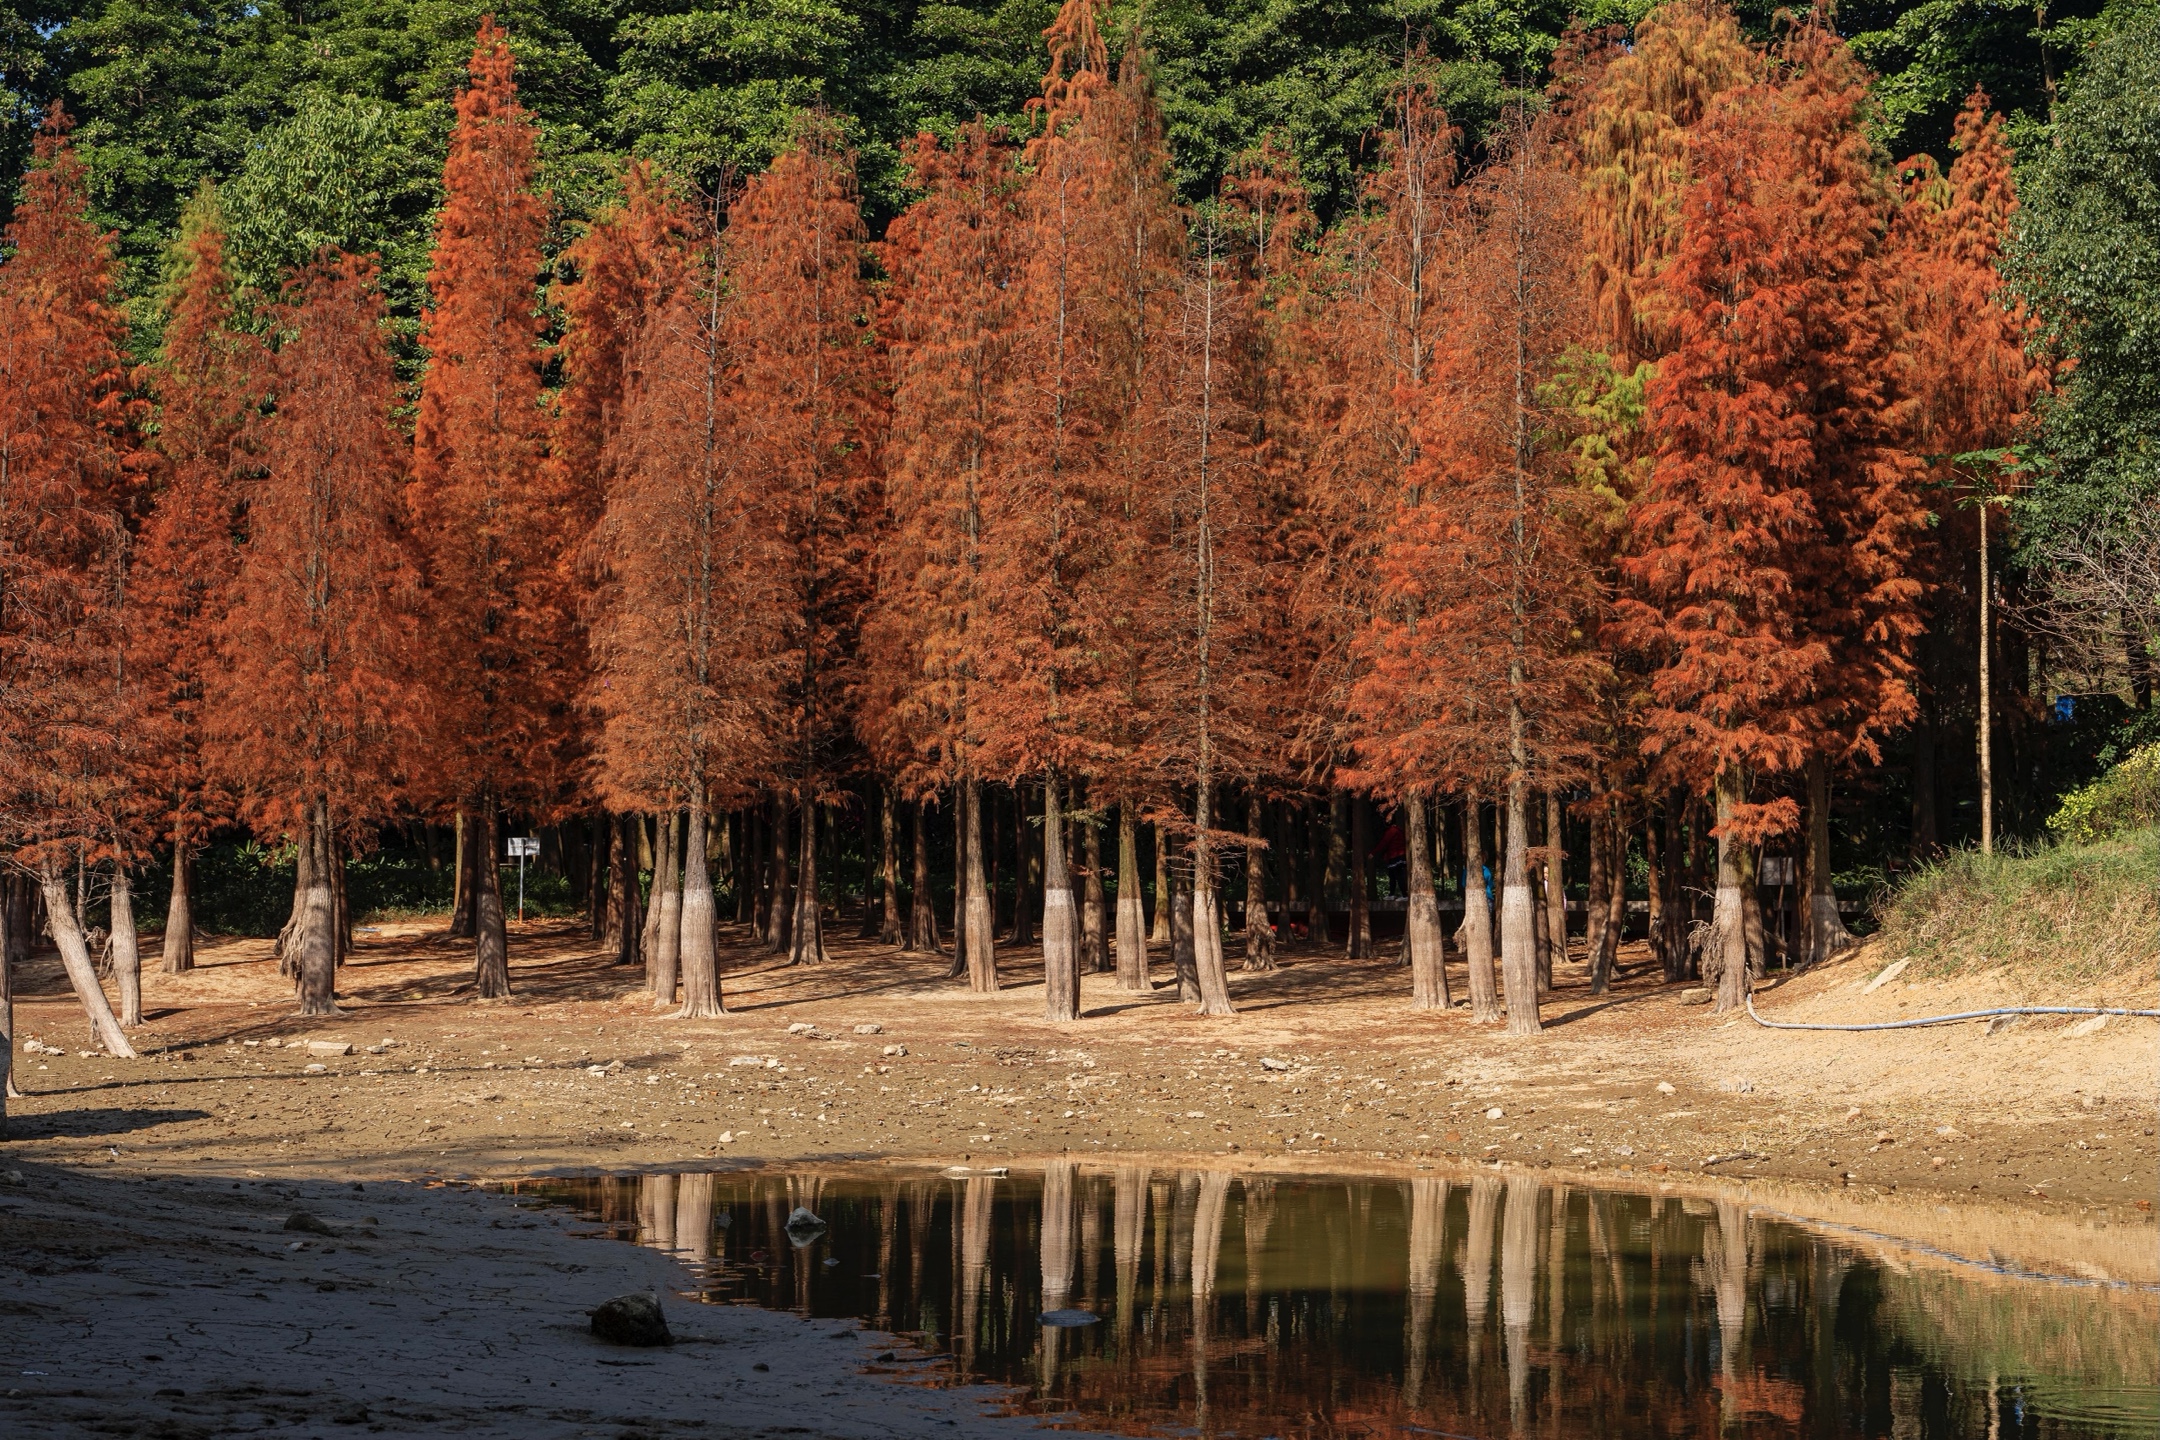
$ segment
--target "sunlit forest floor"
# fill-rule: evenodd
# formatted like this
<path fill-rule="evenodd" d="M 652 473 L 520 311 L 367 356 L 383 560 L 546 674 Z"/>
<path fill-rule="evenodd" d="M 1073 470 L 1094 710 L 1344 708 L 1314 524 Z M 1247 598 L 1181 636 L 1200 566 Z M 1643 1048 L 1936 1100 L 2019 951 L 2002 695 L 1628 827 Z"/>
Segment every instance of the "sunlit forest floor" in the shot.
<path fill-rule="evenodd" d="M 17 1033 L 68 1053 L 20 1055 L 9 1150 L 30 1159 L 93 1159 L 135 1167 L 390 1177 L 795 1158 L 889 1157 L 976 1163 L 1033 1155 L 1208 1154 L 1242 1165 L 1338 1168 L 1504 1164 L 1622 1181 L 1774 1180 L 1843 1192 L 2005 1199 L 2027 1206 L 2105 1206 L 2149 1219 L 2156 1152 L 2151 1074 L 2154 1022 L 2028 1020 L 1990 1035 L 1982 1024 L 1860 1034 L 1773 1032 L 1694 1004 L 1632 945 L 1613 993 L 1592 997 L 1579 963 L 1560 966 L 1539 1039 L 1511 1040 L 1456 1011 L 1415 1013 L 1400 964 L 1291 947 L 1275 973 L 1231 973 L 1237 1017 L 1213 1021 L 1191 1014 L 1159 962 L 1152 994 L 1119 993 L 1110 974 L 1085 977 L 1083 1020 L 1064 1028 L 1043 1021 L 1039 959 L 1007 949 L 999 994 L 978 996 L 945 977 L 949 961 L 835 935 L 830 964 L 789 968 L 730 925 L 723 960 L 728 1018 L 674 1021 L 573 922 L 534 922 L 513 930 L 511 999 L 472 1001 L 469 946 L 448 942 L 438 920 L 364 930 L 340 978 L 341 1017 L 299 1020 L 263 940 L 213 940 L 190 975 L 149 974 L 136 1064 L 98 1054 L 52 955 L 36 957 L 18 983 Z M 2155 1005 L 2154 986 L 2119 980 L 2075 994 L 2022 992 L 2007 970 L 1864 987 L 1885 960 L 1866 948 L 1758 993 L 1766 1015 L 1867 1022 L 2026 1001 Z M 351 1043 L 348 1056 L 309 1051 L 319 1041 Z"/>

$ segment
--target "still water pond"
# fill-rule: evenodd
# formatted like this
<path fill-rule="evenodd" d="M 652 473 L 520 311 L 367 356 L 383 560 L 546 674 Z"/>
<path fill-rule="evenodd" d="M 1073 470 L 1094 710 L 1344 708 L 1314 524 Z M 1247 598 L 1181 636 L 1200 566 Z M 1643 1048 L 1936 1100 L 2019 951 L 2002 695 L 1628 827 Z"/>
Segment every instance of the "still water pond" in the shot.
<path fill-rule="evenodd" d="M 1537 1436 L 2078 1437 L 2160 1436 L 2160 1295 L 2150 1286 L 2014 1275 L 1926 1253 L 1898 1253 L 1722 1201 L 1543 1185 L 1534 1178 L 1339 1178 L 1058 1164 L 1003 1176 L 797 1170 L 551 1180 L 516 1187 L 570 1205 L 621 1238 L 675 1253 L 692 1269 L 699 1298 L 858 1320 L 907 1337 L 938 1360 L 906 1369 L 943 1384 L 986 1380 L 1017 1386 L 1017 1405 L 1068 1425 L 1137 1434 L 1263 1437 Z M 823 1228 L 786 1228 L 797 1207 L 814 1212 Z"/>

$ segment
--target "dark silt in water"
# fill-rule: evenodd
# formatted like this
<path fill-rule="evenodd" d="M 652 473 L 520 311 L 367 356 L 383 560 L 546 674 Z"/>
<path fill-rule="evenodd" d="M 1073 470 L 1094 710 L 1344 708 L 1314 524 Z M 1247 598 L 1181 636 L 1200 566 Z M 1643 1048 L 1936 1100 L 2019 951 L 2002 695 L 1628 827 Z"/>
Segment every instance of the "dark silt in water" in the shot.
<path fill-rule="evenodd" d="M 2014 1274 L 1920 1251 L 1901 1254 L 1730 1202 L 1541 1184 L 1535 1177 L 1334 1178 L 1055 1163 L 1005 1176 L 798 1170 L 546 1180 L 515 1187 L 574 1207 L 620 1237 L 680 1255 L 701 1299 L 852 1319 L 904 1336 L 939 1359 L 906 1370 L 944 1383 L 997 1382 L 1016 1387 L 1018 1406 L 1066 1425 L 1143 1435 L 1276 1436 L 1635 1436 L 2044 1437 L 2160 1436 L 2160 1296 L 2150 1287 Z M 787 1224 L 798 1207 L 815 1213 L 824 1228 Z"/>

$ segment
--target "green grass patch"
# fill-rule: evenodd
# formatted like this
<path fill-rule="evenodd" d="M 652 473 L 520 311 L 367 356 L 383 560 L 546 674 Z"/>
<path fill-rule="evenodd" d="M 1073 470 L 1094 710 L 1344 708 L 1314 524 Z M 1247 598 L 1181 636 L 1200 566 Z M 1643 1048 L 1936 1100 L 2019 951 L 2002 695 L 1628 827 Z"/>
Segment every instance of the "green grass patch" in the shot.
<path fill-rule="evenodd" d="M 1911 955 L 1916 973 L 1938 976 L 2009 965 L 2020 980 L 2074 985 L 2113 979 L 2151 980 L 2160 964 L 2160 827 L 2087 843 L 2059 842 L 1987 854 L 1962 850 L 1916 872 L 1877 905 L 1886 956 Z"/>

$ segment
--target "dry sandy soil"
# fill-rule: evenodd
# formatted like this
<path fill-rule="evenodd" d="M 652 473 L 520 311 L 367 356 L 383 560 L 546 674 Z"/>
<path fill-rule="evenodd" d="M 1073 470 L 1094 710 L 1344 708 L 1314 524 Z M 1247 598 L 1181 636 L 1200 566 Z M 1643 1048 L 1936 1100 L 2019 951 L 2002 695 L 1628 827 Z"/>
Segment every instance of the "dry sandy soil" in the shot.
<path fill-rule="evenodd" d="M 1034 1422 L 989 1413 L 990 1392 L 896 1388 L 858 1368 L 892 1340 L 788 1315 L 673 1305 L 681 1345 L 667 1352 L 610 1351 L 585 1333 L 582 1311 L 613 1293 L 683 1283 L 667 1256 L 565 1237 L 565 1217 L 451 1181 L 572 1170 L 735 1167 L 771 1161 L 996 1163 L 1047 1155 L 1199 1157 L 1217 1169 L 1402 1171 L 1535 1166 L 1557 1179 L 1728 1195 L 1874 1243 L 2154 1285 L 2155 1022 L 2125 1019 L 2081 1034 L 2066 1020 L 1866 1034 L 1775 1032 L 1686 1003 L 1634 953 L 1617 993 L 1597 998 L 1565 967 L 1539 1039 L 1515 1042 L 1456 1013 L 1413 1014 L 1403 968 L 1293 950 L 1275 974 L 1232 976 L 1238 1017 L 1200 1020 L 1166 988 L 1135 996 L 1088 976 L 1080 1024 L 1043 1022 L 1039 970 L 1008 954 L 1004 991 L 978 997 L 944 978 L 945 961 L 846 940 L 827 966 L 784 968 L 745 941 L 727 953 L 727 1019 L 670 1020 L 572 925 L 536 923 L 514 934 L 512 1000 L 473 1002 L 467 952 L 421 924 L 366 932 L 340 981 L 341 1017 L 301 1021 L 259 940 L 212 943 L 193 975 L 150 975 L 137 1062 L 99 1054 L 51 956 L 20 978 L 16 1033 L 66 1054 L 16 1054 L 20 1083 L 0 1163 L 0 1300 L 11 1344 L 0 1378 L 0 1431 L 45 1436 L 383 1433 L 625 1437 L 644 1434 L 1007 1435 Z M 1866 1022 L 2023 1001 L 2155 1005 L 2154 987 L 2075 996 L 2018 994 L 2007 976 L 1865 987 L 1889 957 L 1864 952 L 1763 991 L 1758 1007 L 1775 1018 Z M 284 1231 L 294 1208 L 317 1214 L 337 1235 Z M 307 1042 L 351 1042 L 350 1056 L 319 1055 Z"/>
<path fill-rule="evenodd" d="M 681 1022 L 656 1011 L 633 973 L 603 963 L 575 925 L 534 923 L 513 937 L 513 998 L 480 1004 L 468 997 L 469 953 L 422 924 L 365 932 L 340 981 L 341 1017 L 299 1020 L 260 940 L 213 943 L 189 976 L 149 975 L 136 1063 L 97 1054 L 54 960 L 44 956 L 19 983 L 17 1035 L 68 1050 L 64 1057 L 20 1053 L 9 1149 L 26 1160 L 93 1162 L 139 1171 L 380 1179 L 686 1164 L 693 1161 L 884 1156 L 943 1161 L 1133 1152 L 1232 1155 L 1345 1169 L 1408 1161 L 1523 1165 L 1604 1176 L 1702 1174 L 2150 1215 L 2156 1177 L 2156 1022 L 2121 1018 L 2087 1034 L 2069 1020 L 2031 1019 L 1990 1035 L 1983 1023 L 1865 1034 L 1773 1031 L 1683 1001 L 1635 954 L 1614 994 L 1592 998 L 1575 967 L 1562 967 L 1539 1039 L 1514 1041 L 1455 1012 L 1413 1013 L 1400 966 L 1292 950 L 1274 974 L 1232 974 L 1237 1017 L 1200 1019 L 1160 976 L 1153 995 L 1120 994 L 1109 975 L 1086 977 L 1083 1020 L 1062 1028 L 1042 1020 L 1039 963 L 1007 953 L 1003 991 L 979 996 L 944 978 L 945 961 L 842 940 L 828 965 L 787 968 L 743 942 L 725 956 L 726 1019 Z M 2028 1001 L 2156 1006 L 2154 983 L 2080 995 L 2021 995 L 2006 974 L 1863 987 L 1889 958 L 1867 949 L 1758 993 L 1762 1014 L 1789 1020 L 1869 1022 Z M 304 1044 L 351 1041 L 352 1056 L 322 1057 Z"/>

